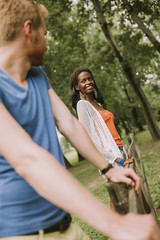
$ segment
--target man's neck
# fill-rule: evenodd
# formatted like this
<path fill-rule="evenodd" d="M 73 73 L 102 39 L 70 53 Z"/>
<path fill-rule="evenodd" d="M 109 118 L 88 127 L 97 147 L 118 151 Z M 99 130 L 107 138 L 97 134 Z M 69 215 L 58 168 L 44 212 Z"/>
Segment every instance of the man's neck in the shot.
<path fill-rule="evenodd" d="M 2 47 L 0 47 L 0 57 L 1 55 L 0 62 L 0 69 L 7 73 L 17 84 L 22 86 L 27 87 L 27 83 L 26 78 L 28 71 L 29 70 L 31 66 L 29 62 L 26 58 L 25 55 L 21 49 L 22 49 L 17 42 L 15 43 L 8 44 Z"/>

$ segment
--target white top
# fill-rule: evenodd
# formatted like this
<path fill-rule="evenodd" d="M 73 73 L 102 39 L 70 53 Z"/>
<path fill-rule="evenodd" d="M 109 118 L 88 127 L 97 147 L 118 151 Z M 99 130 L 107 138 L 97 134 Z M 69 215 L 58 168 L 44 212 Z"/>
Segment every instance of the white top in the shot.
<path fill-rule="evenodd" d="M 89 135 L 91 139 L 97 148 L 103 155 L 108 162 L 110 163 L 115 167 L 121 167 L 115 162 L 114 162 L 116 158 L 123 158 L 123 157 L 109 130 L 102 117 L 96 109 L 86 100 L 80 100 L 77 104 L 77 112 L 79 121 L 83 124 Z"/>

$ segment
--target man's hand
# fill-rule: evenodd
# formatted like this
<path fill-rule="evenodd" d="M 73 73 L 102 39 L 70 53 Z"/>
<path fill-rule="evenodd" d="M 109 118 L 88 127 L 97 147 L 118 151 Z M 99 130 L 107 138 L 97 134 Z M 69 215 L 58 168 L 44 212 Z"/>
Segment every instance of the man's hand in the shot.
<path fill-rule="evenodd" d="M 128 214 L 124 216 L 119 216 L 119 220 L 115 221 L 115 225 L 111 230 L 111 239 L 114 240 L 159 240 L 160 238 L 160 230 L 153 216 L 151 215 L 139 215 L 131 213 Z"/>
<path fill-rule="evenodd" d="M 106 174 L 107 178 L 111 180 L 109 181 L 116 182 L 114 183 L 122 182 L 126 183 L 126 184 L 134 187 L 136 192 L 138 193 L 140 188 L 140 181 L 141 181 L 139 176 L 137 175 L 133 169 L 129 168 L 115 169 L 117 168 L 111 168 Z"/>

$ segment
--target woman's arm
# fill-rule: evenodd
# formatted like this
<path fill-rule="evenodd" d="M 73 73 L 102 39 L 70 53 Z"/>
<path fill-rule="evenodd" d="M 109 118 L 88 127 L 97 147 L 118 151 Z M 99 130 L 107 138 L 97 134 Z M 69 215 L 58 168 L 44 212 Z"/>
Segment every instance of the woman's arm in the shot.
<path fill-rule="evenodd" d="M 50 88 L 49 93 L 53 112 L 56 123 L 58 127 L 62 134 L 66 137 L 82 156 L 88 160 L 93 164 L 100 170 L 105 168 L 108 164 L 104 157 L 97 149 L 89 137 L 87 132 L 83 126 L 70 112 L 66 106 L 57 95 L 52 88 L 51 90 Z M 111 181 L 118 182 L 124 182 L 128 184 L 128 185 L 135 186 L 135 190 L 138 191 L 140 187 L 140 179 L 135 172 L 131 169 L 125 169 L 121 171 L 119 171 L 116 169 L 110 169 L 106 174 L 106 175 Z"/>

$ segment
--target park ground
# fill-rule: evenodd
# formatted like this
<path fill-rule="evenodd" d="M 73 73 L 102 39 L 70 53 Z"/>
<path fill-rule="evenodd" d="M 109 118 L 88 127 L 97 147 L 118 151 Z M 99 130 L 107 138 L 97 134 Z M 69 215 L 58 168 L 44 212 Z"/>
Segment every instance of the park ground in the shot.
<path fill-rule="evenodd" d="M 160 168 L 159 163 L 160 165 L 160 143 L 153 143 L 152 139 L 147 129 L 145 131 L 136 134 L 136 138 L 140 149 L 141 150 L 143 162 L 147 178 L 152 199 L 159 223 L 160 223 Z M 103 179 L 99 174 L 97 169 L 90 163 L 86 160 L 78 163 L 76 151 L 68 152 L 66 156 L 68 160 L 69 159 L 73 167 L 68 170 L 81 182 L 81 184 L 84 186 L 98 198 L 102 201 L 109 206 L 110 204 L 109 196 L 105 186 L 105 183 Z M 83 222 L 73 216 L 73 218 L 90 237 L 91 240 L 108 240 L 108 238 Z M 124 144 L 127 144 L 127 140 L 124 138 L 122 138 Z"/>

